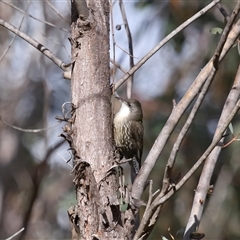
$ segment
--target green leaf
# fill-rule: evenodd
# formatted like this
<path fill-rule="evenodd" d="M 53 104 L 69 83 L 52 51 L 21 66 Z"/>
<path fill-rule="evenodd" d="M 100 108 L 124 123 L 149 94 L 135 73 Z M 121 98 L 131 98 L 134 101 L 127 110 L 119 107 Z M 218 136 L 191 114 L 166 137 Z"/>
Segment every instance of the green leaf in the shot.
<path fill-rule="evenodd" d="M 166 237 L 162 236 L 161 235 L 162 239 L 163 240 L 168 240 Z"/>
<path fill-rule="evenodd" d="M 210 29 L 210 33 L 214 34 L 217 35 L 215 34 L 220 34 L 224 31 L 222 30 L 224 29 L 217 27 Z"/>
<path fill-rule="evenodd" d="M 128 208 L 128 204 L 123 204 L 121 205 L 120 206 L 120 210 L 121 212 L 125 212 Z"/>

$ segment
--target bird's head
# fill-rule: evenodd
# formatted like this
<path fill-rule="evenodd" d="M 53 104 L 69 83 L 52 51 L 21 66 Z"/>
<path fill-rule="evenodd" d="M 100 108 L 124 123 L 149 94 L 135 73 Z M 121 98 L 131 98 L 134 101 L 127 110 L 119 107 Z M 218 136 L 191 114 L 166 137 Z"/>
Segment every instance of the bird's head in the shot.
<path fill-rule="evenodd" d="M 126 99 L 118 98 L 121 103 L 120 109 L 115 116 L 116 119 L 123 121 L 142 121 L 142 110 L 141 105 L 139 101 L 135 99 Z"/>

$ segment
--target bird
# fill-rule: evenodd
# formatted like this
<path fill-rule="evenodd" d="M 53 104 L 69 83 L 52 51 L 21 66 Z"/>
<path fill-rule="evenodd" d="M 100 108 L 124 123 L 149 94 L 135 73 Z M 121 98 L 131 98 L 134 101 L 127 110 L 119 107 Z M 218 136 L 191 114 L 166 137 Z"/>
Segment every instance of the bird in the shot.
<path fill-rule="evenodd" d="M 141 162 L 143 147 L 143 138 L 144 130 L 142 121 L 143 117 L 142 109 L 141 105 L 139 101 L 135 99 L 125 99 L 117 97 L 121 104 L 119 111 L 114 115 L 114 138 L 116 149 L 119 154 L 120 160 L 124 159 L 133 159 L 129 162 L 132 168 L 132 180 L 133 182 L 139 171 L 141 167 Z"/>

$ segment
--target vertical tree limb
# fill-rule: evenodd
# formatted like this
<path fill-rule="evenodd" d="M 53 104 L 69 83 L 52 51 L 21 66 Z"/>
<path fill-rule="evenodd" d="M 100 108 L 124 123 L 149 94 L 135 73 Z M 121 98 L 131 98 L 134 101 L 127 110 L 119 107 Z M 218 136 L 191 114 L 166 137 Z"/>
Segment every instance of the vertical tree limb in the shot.
<path fill-rule="evenodd" d="M 69 210 L 69 216 L 71 221 L 73 238 L 80 239 L 131 239 L 133 232 L 134 218 L 132 209 L 127 209 L 123 214 L 120 210 L 118 198 L 117 199 L 118 187 L 114 171 L 110 171 L 114 163 L 114 156 L 111 111 L 110 97 L 111 98 L 109 58 L 109 4 L 108 0 L 90 0 L 86 2 L 89 13 L 87 18 L 79 16 L 73 19 L 72 26 L 72 35 L 71 39 L 72 47 L 72 58 L 73 65 L 71 87 L 72 95 L 72 100 L 75 110 L 75 116 L 72 128 L 72 132 L 71 136 L 73 140 L 71 146 L 74 152 L 74 182 L 76 186 L 77 205 Z"/>

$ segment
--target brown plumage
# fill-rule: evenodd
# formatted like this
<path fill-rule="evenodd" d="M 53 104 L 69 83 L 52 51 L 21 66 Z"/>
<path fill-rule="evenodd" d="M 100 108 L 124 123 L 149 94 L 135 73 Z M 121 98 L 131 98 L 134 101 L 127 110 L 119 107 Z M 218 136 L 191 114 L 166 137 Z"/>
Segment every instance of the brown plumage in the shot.
<path fill-rule="evenodd" d="M 141 104 L 136 99 L 130 99 L 126 100 L 119 98 L 121 105 L 120 109 L 114 118 L 114 136 L 115 144 L 120 156 L 120 159 L 124 158 L 127 159 L 133 159 L 130 163 L 133 169 L 133 175 L 137 175 L 141 166 L 141 161 L 143 146 L 143 135 L 142 112 Z M 135 178 L 135 176 L 132 177 Z"/>

